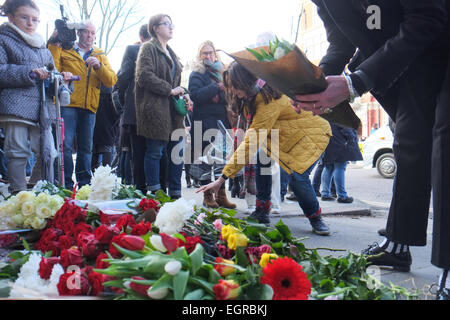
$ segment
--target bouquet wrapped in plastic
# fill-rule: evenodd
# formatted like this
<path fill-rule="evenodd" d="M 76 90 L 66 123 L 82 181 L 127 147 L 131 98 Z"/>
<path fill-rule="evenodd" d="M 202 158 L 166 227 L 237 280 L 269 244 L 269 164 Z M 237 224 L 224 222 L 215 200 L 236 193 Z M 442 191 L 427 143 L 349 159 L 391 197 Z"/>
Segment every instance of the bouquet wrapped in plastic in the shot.
<path fill-rule="evenodd" d="M 327 88 L 328 84 L 321 69 L 310 62 L 297 46 L 282 42 L 278 40 L 274 43 L 270 43 L 270 45 L 246 50 L 229 55 L 249 71 L 295 101 L 295 96 L 299 95 L 319 93 L 323 91 Z M 329 121 L 345 127 L 356 129 L 360 126 L 361 121 L 354 112 L 349 103 L 345 101 L 320 116 Z"/>

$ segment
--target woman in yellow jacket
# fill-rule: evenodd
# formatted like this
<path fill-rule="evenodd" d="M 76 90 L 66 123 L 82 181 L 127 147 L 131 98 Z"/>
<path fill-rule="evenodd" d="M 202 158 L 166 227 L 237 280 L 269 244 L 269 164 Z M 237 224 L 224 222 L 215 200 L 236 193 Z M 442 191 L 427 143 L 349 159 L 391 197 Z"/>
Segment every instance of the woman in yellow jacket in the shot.
<path fill-rule="evenodd" d="M 329 235 L 330 231 L 321 218 L 321 209 L 310 181 L 309 176 L 317 160 L 327 147 L 331 135 L 331 130 L 327 121 L 306 111 L 302 111 L 298 115 L 292 108 L 289 98 L 281 94 L 250 73 L 243 67 L 234 61 L 223 75 L 228 95 L 234 104 L 242 106 L 241 112 L 250 114 L 252 120 L 244 141 L 234 153 L 222 172 L 223 176 L 211 184 L 201 187 L 198 192 L 211 190 L 217 193 L 221 185 L 229 178 L 233 178 L 257 152 L 257 162 L 256 180 L 257 188 L 257 203 L 256 210 L 249 216 L 265 224 L 270 223 L 269 214 L 271 206 L 271 179 L 270 160 L 266 155 L 277 161 L 284 170 L 292 176 L 293 190 L 304 213 L 308 217 L 314 232 L 320 235 Z"/>

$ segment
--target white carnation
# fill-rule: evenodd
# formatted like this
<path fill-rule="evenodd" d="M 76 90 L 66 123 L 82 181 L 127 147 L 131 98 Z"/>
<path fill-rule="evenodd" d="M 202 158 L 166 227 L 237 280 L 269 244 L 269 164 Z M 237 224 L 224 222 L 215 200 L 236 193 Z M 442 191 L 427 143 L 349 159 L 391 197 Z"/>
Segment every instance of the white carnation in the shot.
<path fill-rule="evenodd" d="M 158 214 L 156 219 L 155 224 L 159 229 L 161 233 L 165 233 L 171 235 L 180 232 L 188 219 L 193 215 L 194 209 L 194 201 L 188 201 L 182 198 L 181 198 L 174 202 L 167 203 L 161 208 Z"/>
<path fill-rule="evenodd" d="M 117 189 L 119 184 L 118 179 L 116 175 L 112 173 L 112 168 L 108 166 L 104 167 L 102 166 L 97 168 L 91 180 L 91 191 L 89 195 L 89 199 L 87 200 L 94 201 L 107 201 L 112 200 L 113 196 L 113 192 Z"/>

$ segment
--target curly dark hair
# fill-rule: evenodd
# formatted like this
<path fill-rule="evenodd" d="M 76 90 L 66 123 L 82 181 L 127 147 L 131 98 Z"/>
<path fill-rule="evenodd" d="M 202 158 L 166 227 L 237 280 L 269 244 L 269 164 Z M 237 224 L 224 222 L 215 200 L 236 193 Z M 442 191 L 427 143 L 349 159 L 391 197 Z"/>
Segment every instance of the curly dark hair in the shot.
<path fill-rule="evenodd" d="M 14 15 L 18 8 L 22 6 L 26 6 L 30 7 L 39 11 L 39 8 L 33 0 L 6 0 L 0 7 L 0 16 L 3 16 Z"/>
<path fill-rule="evenodd" d="M 234 112 L 242 112 L 242 108 L 245 104 L 252 117 L 256 112 L 255 99 L 258 93 L 260 93 L 263 99 L 266 104 L 273 100 L 277 100 L 281 98 L 282 94 L 278 91 L 270 86 L 266 83 L 262 88 L 256 88 L 256 82 L 259 79 L 237 62 L 233 61 L 228 68 L 224 72 L 223 76 L 227 100 Z M 249 98 L 244 101 L 235 96 L 232 91 L 232 88 L 243 90 Z"/>

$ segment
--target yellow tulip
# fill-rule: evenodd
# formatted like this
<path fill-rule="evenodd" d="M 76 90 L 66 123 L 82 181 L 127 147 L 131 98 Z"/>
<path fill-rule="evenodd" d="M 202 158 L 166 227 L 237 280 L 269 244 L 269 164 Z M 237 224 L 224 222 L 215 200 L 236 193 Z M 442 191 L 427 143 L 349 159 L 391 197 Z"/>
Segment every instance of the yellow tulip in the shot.
<path fill-rule="evenodd" d="M 240 231 L 236 228 L 230 225 L 227 225 L 223 226 L 221 234 L 223 239 L 226 241 L 228 241 L 228 238 L 233 234 L 238 232 Z"/>

